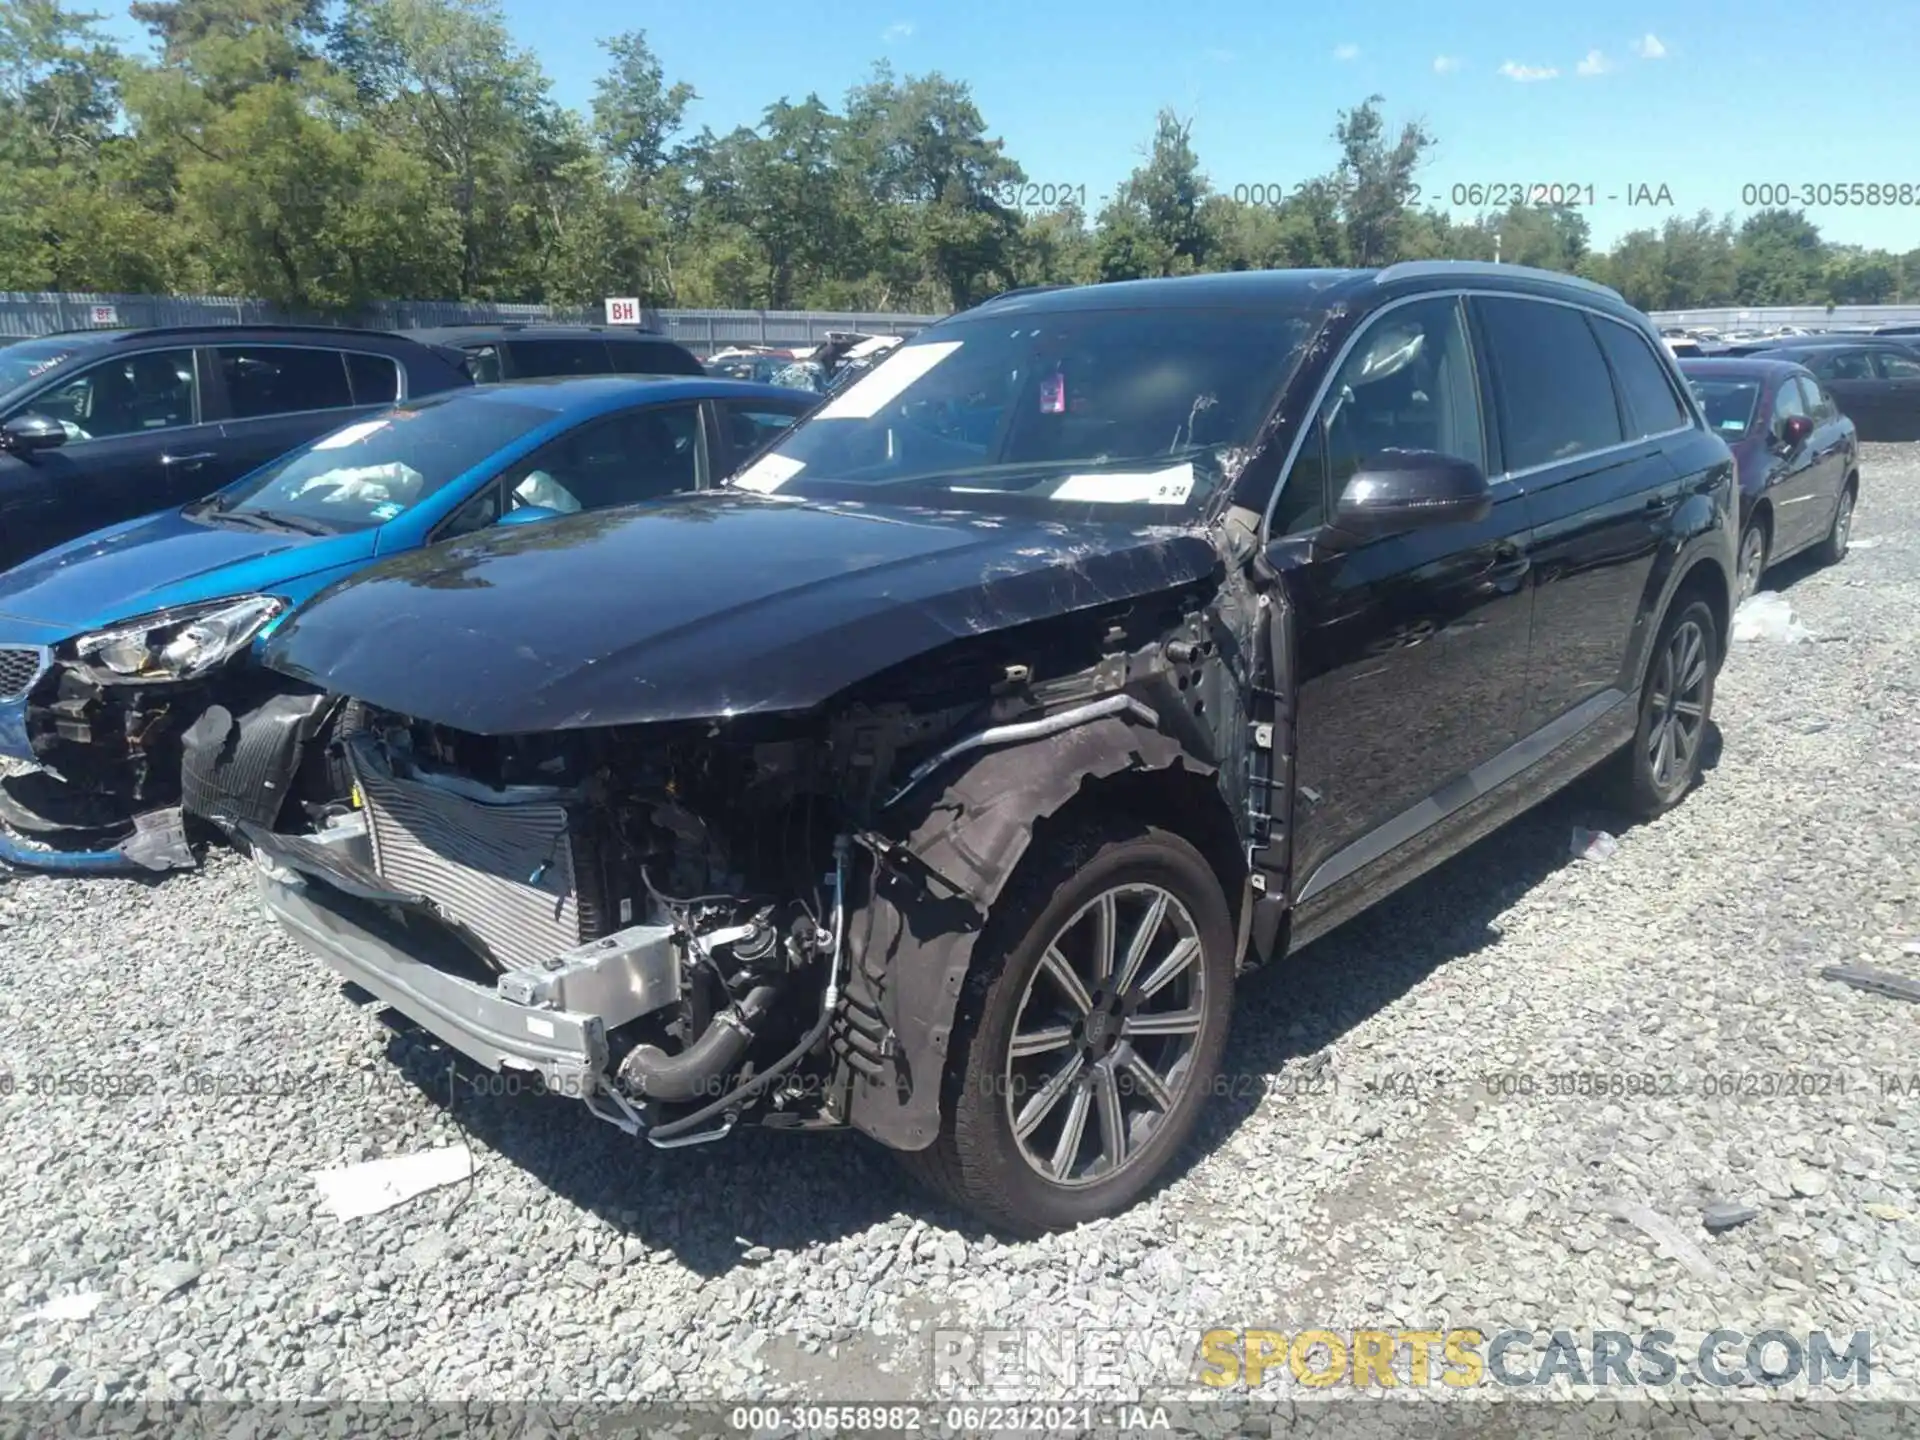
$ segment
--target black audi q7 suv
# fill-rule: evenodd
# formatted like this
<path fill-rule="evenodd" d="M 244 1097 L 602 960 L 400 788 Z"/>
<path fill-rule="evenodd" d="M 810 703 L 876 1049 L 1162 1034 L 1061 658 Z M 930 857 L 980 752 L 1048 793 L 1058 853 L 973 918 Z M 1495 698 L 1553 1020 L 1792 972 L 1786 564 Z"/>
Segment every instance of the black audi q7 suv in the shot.
<path fill-rule="evenodd" d="M 1518 267 L 1424 261 L 1375 271 L 1243 273 L 1013 293 L 934 325 L 774 442 L 723 490 L 458 540 L 357 574 L 294 614 L 268 646 L 268 664 L 342 698 L 329 760 L 355 797 L 295 835 L 232 822 L 254 851 L 269 908 L 339 973 L 482 1066 L 515 1071 L 659 1147 L 719 1139 L 739 1123 L 860 1130 L 902 1153 L 924 1178 L 1014 1233 L 1063 1227 L 1128 1206 L 1166 1169 L 1215 1086 L 1240 968 L 1297 949 L 1589 768 L 1612 766 L 1624 805 L 1650 815 L 1678 802 L 1697 776 L 1731 613 L 1737 510 L 1733 465 L 1646 319 L 1604 287 Z M 279 729 L 241 727 L 232 768 L 257 777 L 290 762 Z"/>

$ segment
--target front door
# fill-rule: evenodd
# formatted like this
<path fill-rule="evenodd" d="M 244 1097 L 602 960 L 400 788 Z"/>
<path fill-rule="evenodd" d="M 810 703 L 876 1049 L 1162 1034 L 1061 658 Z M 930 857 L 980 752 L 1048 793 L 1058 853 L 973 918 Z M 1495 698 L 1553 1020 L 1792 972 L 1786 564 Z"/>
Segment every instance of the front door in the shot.
<path fill-rule="evenodd" d="M 63 423 L 70 437 L 63 445 L 28 456 L 0 456 L 0 568 L 10 567 L 40 551 L 98 529 L 167 507 L 183 497 L 182 475 L 194 457 L 217 445 L 218 426 L 200 423 L 200 399 L 192 348 L 120 353 L 63 378 L 2 418 L 32 411 Z"/>
<path fill-rule="evenodd" d="M 1527 506 L 1516 487 L 1497 487 L 1495 505 L 1485 520 L 1413 530 L 1335 553 L 1324 547 L 1322 527 L 1342 488 L 1373 454 L 1392 448 L 1432 450 L 1488 464 L 1479 383 L 1460 298 L 1435 295 L 1392 306 L 1370 321 L 1344 359 L 1304 436 L 1276 502 L 1268 556 L 1279 571 L 1293 625 L 1294 732 L 1293 885 L 1296 900 L 1308 900 L 1352 879 L 1437 818 L 1435 796 L 1513 742 L 1524 693 L 1531 622 Z"/>

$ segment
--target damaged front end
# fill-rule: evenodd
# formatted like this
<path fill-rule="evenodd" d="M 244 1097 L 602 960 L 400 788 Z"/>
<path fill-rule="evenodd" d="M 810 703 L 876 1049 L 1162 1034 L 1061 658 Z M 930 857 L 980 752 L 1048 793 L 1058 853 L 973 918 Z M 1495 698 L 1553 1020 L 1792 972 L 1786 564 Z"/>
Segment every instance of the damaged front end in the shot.
<path fill-rule="evenodd" d="M 1217 727 L 1242 724 L 1216 640 L 1215 614 L 1131 605 L 1077 617 L 1069 634 L 1008 634 L 878 676 L 819 711 L 486 737 L 368 707 L 340 742 L 360 807 L 301 837 L 242 822 L 270 913 L 344 978 L 488 1069 L 529 1072 L 626 1131 L 663 1146 L 716 1138 L 744 1119 L 793 1128 L 857 1126 L 898 1150 L 922 1149 L 938 1133 L 944 1049 L 974 941 L 1038 821 L 1072 800 L 1084 784 L 1125 774 L 1181 774 L 1204 797 L 1216 793 Z"/>
<path fill-rule="evenodd" d="M 19 869 L 74 873 L 148 873 L 191 867 L 197 862 L 187 836 L 188 815 L 229 828 L 239 818 L 272 825 L 280 818 L 305 752 L 340 704 L 321 692 L 249 665 L 242 653 L 257 631 L 281 610 L 280 602 L 263 599 L 203 607 L 43 648 L 37 671 L 0 706 L 0 748 L 30 762 L 32 767 L 0 778 L 0 863 Z M 306 797 L 317 802 L 347 799 L 342 791 Z"/>

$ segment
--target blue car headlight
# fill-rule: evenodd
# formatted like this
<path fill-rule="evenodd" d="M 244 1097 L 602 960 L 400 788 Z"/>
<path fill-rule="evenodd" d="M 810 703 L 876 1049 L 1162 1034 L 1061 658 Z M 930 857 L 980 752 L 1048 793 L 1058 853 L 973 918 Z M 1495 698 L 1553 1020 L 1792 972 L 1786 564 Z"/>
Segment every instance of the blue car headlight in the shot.
<path fill-rule="evenodd" d="M 98 682 L 125 684 L 176 682 L 203 676 L 242 650 L 273 619 L 287 608 L 287 602 L 276 596 L 258 595 L 158 613 L 80 637 L 72 645 L 77 667 Z"/>

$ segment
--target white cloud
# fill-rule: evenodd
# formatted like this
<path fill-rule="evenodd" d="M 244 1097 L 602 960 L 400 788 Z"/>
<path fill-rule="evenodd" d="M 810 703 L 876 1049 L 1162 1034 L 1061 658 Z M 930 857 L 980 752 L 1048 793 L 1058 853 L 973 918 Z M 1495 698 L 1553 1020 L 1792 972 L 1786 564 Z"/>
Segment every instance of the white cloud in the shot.
<path fill-rule="evenodd" d="M 1635 52 L 1643 59 L 1656 60 L 1666 58 L 1668 53 L 1667 48 L 1657 36 L 1649 32 L 1634 44 Z"/>
<path fill-rule="evenodd" d="M 1524 65 L 1508 60 L 1499 68 L 1499 73 L 1518 82 L 1535 82 L 1557 78 L 1560 72 L 1557 67 Z"/>
<path fill-rule="evenodd" d="M 1358 44 L 1344 43 L 1337 46 L 1333 52 L 1334 58 L 1343 62 L 1357 59 L 1362 52 Z"/>
<path fill-rule="evenodd" d="M 1442 54 L 1435 57 L 1432 63 L 1433 71 L 1437 74 L 1449 74 L 1458 71 L 1461 67 L 1462 62 L 1456 57 Z"/>
<path fill-rule="evenodd" d="M 894 43 L 908 39 L 914 34 L 915 26 L 910 22 L 901 21 L 890 24 L 882 33 L 881 38 L 884 43 Z"/>
<path fill-rule="evenodd" d="M 1577 73 L 1582 76 L 1597 76 L 1610 72 L 1615 66 L 1599 49 L 1593 49 L 1576 65 Z"/>

